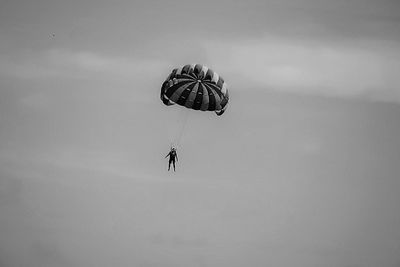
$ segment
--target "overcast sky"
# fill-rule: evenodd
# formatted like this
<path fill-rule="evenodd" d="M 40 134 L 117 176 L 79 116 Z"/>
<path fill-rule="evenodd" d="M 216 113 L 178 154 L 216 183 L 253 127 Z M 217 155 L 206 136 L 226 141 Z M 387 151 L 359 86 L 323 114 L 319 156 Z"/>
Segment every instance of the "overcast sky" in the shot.
<path fill-rule="evenodd" d="M 109 1 L 1 0 L 0 5 L 0 266 L 46 267 L 83 266 L 219 266 L 291 266 L 400 267 L 400 81 L 400 2 L 396 0 L 198 1 Z M 227 110 L 221 118 L 211 113 L 164 106 L 159 98 L 160 85 L 172 69 L 188 63 L 202 63 L 218 72 L 227 82 L 231 99 Z M 170 145 L 180 134 L 185 124 L 178 149 L 179 160 L 176 173 L 168 173 L 166 156 Z"/>

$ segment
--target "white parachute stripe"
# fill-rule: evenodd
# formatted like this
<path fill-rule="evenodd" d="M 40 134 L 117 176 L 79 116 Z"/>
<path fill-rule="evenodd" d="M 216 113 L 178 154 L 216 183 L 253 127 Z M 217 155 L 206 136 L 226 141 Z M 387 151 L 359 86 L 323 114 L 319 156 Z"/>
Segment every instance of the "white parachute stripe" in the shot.
<path fill-rule="evenodd" d="M 180 75 L 182 71 L 183 67 L 181 67 L 177 69 L 176 74 L 176 75 Z"/>
<path fill-rule="evenodd" d="M 227 89 L 227 85 L 225 81 L 222 86 L 221 91 L 223 94 L 224 95 L 226 95 Z"/>
<path fill-rule="evenodd" d="M 215 72 L 213 72 L 213 76 L 212 81 L 216 84 L 217 84 L 219 79 L 219 75 Z"/>
<path fill-rule="evenodd" d="M 205 66 L 202 66 L 201 75 L 203 77 L 205 77 L 207 72 L 209 68 Z"/>
<path fill-rule="evenodd" d="M 178 80 L 177 81 L 177 83 L 189 81 L 195 81 L 192 77 L 188 78 L 184 77 L 186 78 L 174 78 L 170 80 L 173 82 L 174 79 Z"/>
<path fill-rule="evenodd" d="M 194 81 L 194 79 L 193 78 L 187 79 L 189 78 L 173 78 L 169 80 L 168 83 L 168 87 L 166 88 L 168 88 L 182 82 L 187 82 Z"/>

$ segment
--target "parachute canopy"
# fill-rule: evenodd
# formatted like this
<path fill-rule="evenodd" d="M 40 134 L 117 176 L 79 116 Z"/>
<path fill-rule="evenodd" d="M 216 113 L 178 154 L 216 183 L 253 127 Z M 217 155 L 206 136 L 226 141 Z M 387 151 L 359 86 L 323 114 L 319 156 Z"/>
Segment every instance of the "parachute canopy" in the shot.
<path fill-rule="evenodd" d="M 194 110 L 211 111 L 215 111 L 217 115 L 221 115 L 225 112 L 229 100 L 229 96 L 226 83 L 218 74 L 207 67 L 199 64 L 194 64 L 190 65 L 186 65 L 182 67 L 174 69 L 164 82 L 162 85 L 160 97 L 163 103 L 167 106 L 177 104 Z"/>

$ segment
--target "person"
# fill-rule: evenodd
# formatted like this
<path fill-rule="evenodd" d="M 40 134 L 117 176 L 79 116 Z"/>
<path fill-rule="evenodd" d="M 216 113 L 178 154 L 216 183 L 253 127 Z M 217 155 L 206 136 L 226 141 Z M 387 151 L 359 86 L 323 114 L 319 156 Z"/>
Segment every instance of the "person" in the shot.
<path fill-rule="evenodd" d="M 175 160 L 178 161 L 178 157 L 176 151 L 176 150 L 173 146 L 170 151 L 165 158 L 167 158 L 169 155 L 169 160 L 168 171 L 170 170 L 171 164 L 172 162 L 174 170 L 175 172 Z"/>

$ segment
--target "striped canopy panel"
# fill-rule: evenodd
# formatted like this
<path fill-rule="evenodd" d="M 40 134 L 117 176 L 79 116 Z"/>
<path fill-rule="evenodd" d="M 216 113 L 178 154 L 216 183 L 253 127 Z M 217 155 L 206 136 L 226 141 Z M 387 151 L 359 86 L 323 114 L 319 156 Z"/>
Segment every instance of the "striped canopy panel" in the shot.
<path fill-rule="evenodd" d="M 164 82 L 162 85 L 160 97 L 165 105 L 171 105 L 176 104 L 196 110 L 209 111 L 215 111 L 217 115 L 221 115 L 225 112 L 229 100 L 229 96 L 226 83 L 224 81 L 217 73 L 202 65 L 198 64 L 193 64 L 191 65 L 186 65 L 182 67 L 174 69 Z"/>

